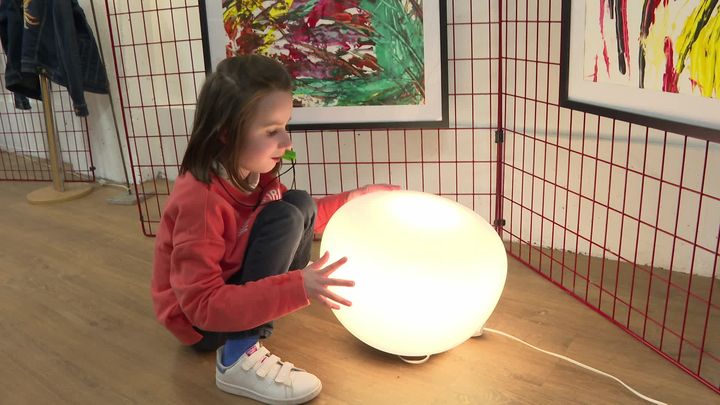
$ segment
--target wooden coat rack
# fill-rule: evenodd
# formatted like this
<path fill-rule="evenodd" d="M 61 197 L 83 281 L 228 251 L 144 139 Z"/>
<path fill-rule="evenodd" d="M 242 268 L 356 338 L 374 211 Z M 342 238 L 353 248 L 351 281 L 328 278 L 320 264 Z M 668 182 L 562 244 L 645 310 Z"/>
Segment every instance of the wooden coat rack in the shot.
<path fill-rule="evenodd" d="M 80 198 L 88 194 L 92 191 L 91 185 L 86 183 L 65 183 L 64 172 L 62 165 L 61 151 L 58 142 L 52 103 L 52 92 L 50 80 L 45 74 L 39 74 L 39 76 L 46 128 L 47 145 L 49 157 L 52 182 L 52 186 L 42 188 L 29 193 L 26 197 L 29 203 L 34 204 L 47 204 L 68 201 Z"/>

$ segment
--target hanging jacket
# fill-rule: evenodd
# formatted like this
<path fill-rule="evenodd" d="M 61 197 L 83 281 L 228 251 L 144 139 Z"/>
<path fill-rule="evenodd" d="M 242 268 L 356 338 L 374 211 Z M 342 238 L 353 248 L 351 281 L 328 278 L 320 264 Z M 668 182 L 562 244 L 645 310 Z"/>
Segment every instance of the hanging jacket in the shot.
<path fill-rule="evenodd" d="M 88 116 L 88 110 L 83 91 L 108 94 L 108 79 L 92 32 L 82 9 L 76 0 L 0 0 L 0 40 L 7 56 L 5 76 L 7 89 L 15 93 L 16 108 L 29 109 L 26 97 L 42 100 L 38 74 L 46 74 L 51 81 L 67 88 L 72 101 L 75 114 L 79 116 Z"/>

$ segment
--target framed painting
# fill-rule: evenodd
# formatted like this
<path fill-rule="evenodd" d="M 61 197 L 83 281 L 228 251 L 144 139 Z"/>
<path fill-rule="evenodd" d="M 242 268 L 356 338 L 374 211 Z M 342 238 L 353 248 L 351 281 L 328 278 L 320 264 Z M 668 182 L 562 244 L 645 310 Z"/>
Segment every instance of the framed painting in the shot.
<path fill-rule="evenodd" d="M 720 143 L 720 2 L 713 0 L 661 1 L 655 0 L 562 0 L 562 31 L 560 101 L 561 106 Z"/>
<path fill-rule="evenodd" d="M 294 81 L 292 129 L 360 128 L 391 127 L 421 128 L 425 127 L 442 128 L 448 125 L 446 10 L 445 1 L 403 0 L 200 0 L 200 8 L 205 65 L 208 74 L 222 59 L 236 55 L 257 53 L 272 57 L 284 64 Z"/>

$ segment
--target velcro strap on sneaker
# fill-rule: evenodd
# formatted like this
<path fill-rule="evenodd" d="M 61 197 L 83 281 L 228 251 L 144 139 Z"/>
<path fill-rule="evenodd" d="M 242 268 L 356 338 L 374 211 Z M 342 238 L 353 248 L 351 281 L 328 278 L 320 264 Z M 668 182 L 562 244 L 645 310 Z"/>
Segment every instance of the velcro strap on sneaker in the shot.
<path fill-rule="evenodd" d="M 288 386 L 292 385 L 292 381 L 290 377 L 290 373 L 294 368 L 294 364 L 289 362 L 284 362 L 275 379 L 275 382 L 283 384 Z"/>
<path fill-rule="evenodd" d="M 277 355 L 270 355 L 268 359 L 263 362 L 256 372 L 256 374 L 262 378 L 265 378 L 273 367 L 276 367 L 278 363 L 282 363 Z"/>
<path fill-rule="evenodd" d="M 264 347 L 261 347 L 251 355 L 244 360 L 241 366 L 244 371 L 247 371 L 254 367 L 256 364 L 264 359 L 269 352 L 269 350 Z"/>

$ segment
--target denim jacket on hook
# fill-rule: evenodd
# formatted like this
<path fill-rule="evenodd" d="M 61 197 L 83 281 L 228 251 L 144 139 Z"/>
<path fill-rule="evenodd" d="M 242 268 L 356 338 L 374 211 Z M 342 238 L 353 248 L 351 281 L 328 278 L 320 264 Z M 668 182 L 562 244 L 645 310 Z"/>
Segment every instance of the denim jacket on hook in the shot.
<path fill-rule="evenodd" d="M 7 56 L 5 76 L 7 89 L 15 93 L 15 108 L 30 109 L 27 97 L 42 100 L 38 75 L 42 73 L 48 76 L 51 81 L 67 88 L 72 101 L 75 114 L 79 116 L 85 116 L 89 114 L 83 91 L 108 94 L 108 79 L 92 32 L 82 9 L 76 0 L 0 0 L 0 39 Z"/>

